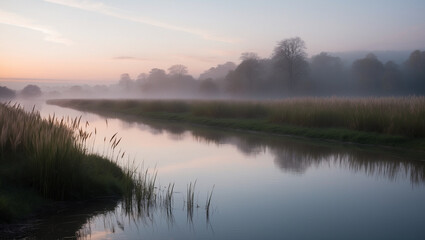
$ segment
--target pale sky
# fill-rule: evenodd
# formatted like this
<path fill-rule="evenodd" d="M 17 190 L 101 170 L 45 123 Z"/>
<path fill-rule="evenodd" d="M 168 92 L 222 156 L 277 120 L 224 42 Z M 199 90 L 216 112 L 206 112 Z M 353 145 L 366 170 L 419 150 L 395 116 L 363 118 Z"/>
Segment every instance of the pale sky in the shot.
<path fill-rule="evenodd" d="M 190 74 L 196 76 L 213 66 L 229 61 L 239 62 L 239 57 L 242 52 L 256 52 L 262 57 L 269 57 L 278 41 L 299 35 L 306 43 L 309 56 L 324 51 L 333 52 L 364 50 L 412 50 L 425 48 L 425 0 L 358 0 L 354 1 L 330 0 L 262 0 L 157 0 L 153 1 L 133 0 L 0 0 L 0 78 L 32 78 L 97 81 L 104 80 L 118 80 L 121 73 L 128 73 L 134 78 L 140 73 L 147 72 L 154 67 L 166 69 L 174 64 L 182 64 L 187 66 Z"/>

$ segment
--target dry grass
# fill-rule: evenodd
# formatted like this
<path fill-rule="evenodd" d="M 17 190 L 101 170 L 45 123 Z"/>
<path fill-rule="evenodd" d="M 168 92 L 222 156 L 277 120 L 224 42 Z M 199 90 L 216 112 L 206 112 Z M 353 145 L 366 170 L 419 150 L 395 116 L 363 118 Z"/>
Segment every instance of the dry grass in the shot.
<path fill-rule="evenodd" d="M 270 101 L 218 101 L 196 100 L 189 101 L 181 100 L 54 100 L 49 102 L 62 106 L 73 107 L 79 109 L 96 111 L 115 112 L 141 116 L 152 113 L 182 114 L 188 116 L 201 118 L 220 119 L 261 120 L 267 123 L 281 125 L 287 125 L 311 128 L 336 128 L 390 135 L 396 135 L 414 138 L 425 138 L 425 97 L 397 97 L 375 98 L 346 98 L 334 97 L 332 98 L 298 98 Z"/>
<path fill-rule="evenodd" d="M 283 101 L 271 102 L 266 103 L 269 110 L 268 120 L 274 123 L 283 124 L 289 124 L 306 127 L 329 128 L 343 128 L 351 130 L 370 132 L 393 135 L 398 135 L 416 138 L 425 137 L 425 97 L 405 97 L 403 98 L 315 98 L 292 99 Z"/>

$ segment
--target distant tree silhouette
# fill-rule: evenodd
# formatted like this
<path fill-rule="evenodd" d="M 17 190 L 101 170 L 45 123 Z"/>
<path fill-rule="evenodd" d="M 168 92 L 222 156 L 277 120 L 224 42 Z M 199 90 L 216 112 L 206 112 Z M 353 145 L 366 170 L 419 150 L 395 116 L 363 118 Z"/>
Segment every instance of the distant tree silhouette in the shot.
<path fill-rule="evenodd" d="M 375 55 L 370 52 L 365 58 L 354 61 L 352 68 L 354 72 L 355 78 L 361 89 L 363 93 L 367 94 L 376 93 L 380 90 L 380 84 L 382 76 L 383 76 L 384 68 L 383 64 L 379 61 Z"/>
<path fill-rule="evenodd" d="M 401 93 L 405 91 L 402 81 L 402 75 L 398 65 L 392 61 L 388 61 L 384 66 L 384 68 L 380 86 L 382 93 L 387 94 L 395 93 L 399 92 Z"/>
<path fill-rule="evenodd" d="M 227 84 L 227 88 L 230 92 L 237 93 L 242 93 L 246 94 L 249 93 L 253 93 L 255 89 L 256 82 L 260 81 L 260 75 L 261 69 L 259 58 L 256 53 L 248 52 L 250 53 L 242 53 L 240 59 L 243 60 L 237 67 L 234 71 L 230 72 L 226 78 Z"/>
<path fill-rule="evenodd" d="M 119 85 L 120 86 L 125 90 L 128 91 L 132 90 L 134 86 L 134 81 L 133 81 L 128 73 L 123 73 L 120 78 Z"/>
<path fill-rule="evenodd" d="M 321 53 L 312 57 L 310 66 L 311 68 L 311 76 L 315 84 L 315 88 L 321 94 L 334 94 L 342 90 L 343 86 L 343 65 L 341 59 L 337 57 L 332 56 L 325 52 L 321 52 Z"/>
<path fill-rule="evenodd" d="M 136 81 L 145 81 L 147 79 L 148 75 L 145 73 L 140 73 L 137 77 Z"/>
<path fill-rule="evenodd" d="M 275 66 L 285 74 L 289 82 L 289 88 L 292 89 L 295 84 L 295 81 L 302 76 L 306 72 L 308 65 L 306 58 L 307 55 L 305 51 L 306 48 L 305 43 L 300 37 L 296 37 L 283 40 L 278 43 L 274 50 L 272 58 L 275 63 Z"/>
<path fill-rule="evenodd" d="M 6 87 L 4 87 L 0 86 L 0 100 L 8 100 L 12 99 L 16 97 L 16 95 L 15 91 L 12 90 Z"/>
<path fill-rule="evenodd" d="M 216 67 L 213 67 L 202 73 L 199 77 L 200 80 L 206 79 L 210 78 L 214 80 L 215 79 L 224 79 L 229 72 L 233 70 L 237 67 L 235 63 L 231 62 L 225 62 L 227 63 L 217 65 Z"/>
<path fill-rule="evenodd" d="M 154 80 L 152 81 L 164 79 L 166 78 L 166 72 L 162 69 L 154 68 L 150 70 L 148 78 L 150 80 Z"/>
<path fill-rule="evenodd" d="M 241 54 L 240 59 L 241 60 L 243 61 L 248 60 L 256 60 L 258 61 L 260 59 L 257 53 L 251 52 L 245 52 Z"/>
<path fill-rule="evenodd" d="M 145 83 L 142 84 L 142 90 L 146 92 L 155 91 L 163 85 L 166 80 L 167 76 L 165 70 L 157 68 L 152 68 L 154 69 L 151 69 L 146 79 Z"/>
<path fill-rule="evenodd" d="M 199 88 L 201 93 L 207 96 L 211 96 L 215 95 L 219 92 L 219 88 L 215 82 L 214 82 L 212 78 L 207 78 L 209 79 L 201 80 Z"/>
<path fill-rule="evenodd" d="M 135 84 L 136 84 L 138 88 L 143 89 L 143 85 L 147 82 L 148 75 L 145 73 L 140 73 L 137 77 L 136 81 L 135 79 Z"/>
<path fill-rule="evenodd" d="M 421 94 L 425 94 L 425 51 L 414 50 L 410 55 L 409 58 L 406 62 L 405 64 L 408 71 L 408 79 L 410 87 L 414 93 Z"/>
<path fill-rule="evenodd" d="M 341 59 L 338 57 L 334 57 L 325 52 L 321 52 L 321 53 L 312 57 L 311 66 L 311 68 L 315 70 L 316 74 L 317 73 L 323 74 L 330 71 L 333 72 L 337 72 L 341 71 L 343 66 L 342 65 Z"/>
<path fill-rule="evenodd" d="M 186 75 L 188 72 L 187 67 L 183 65 L 179 64 L 175 64 L 177 65 L 173 65 L 170 67 L 168 69 L 170 75 Z"/>
<path fill-rule="evenodd" d="M 24 98 L 33 98 L 40 97 L 42 94 L 41 90 L 38 86 L 34 85 L 27 85 L 21 90 L 20 95 Z"/>

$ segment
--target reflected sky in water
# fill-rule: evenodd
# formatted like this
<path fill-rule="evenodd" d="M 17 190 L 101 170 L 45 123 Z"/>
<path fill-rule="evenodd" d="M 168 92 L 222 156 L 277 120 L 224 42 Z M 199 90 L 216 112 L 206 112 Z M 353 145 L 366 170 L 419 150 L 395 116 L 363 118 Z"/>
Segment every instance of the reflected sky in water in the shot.
<path fill-rule="evenodd" d="M 96 128 L 97 136 L 88 146 L 96 152 L 106 155 L 112 154 L 104 144 L 104 138 L 109 138 L 117 132 L 122 141 L 119 146 L 126 156 L 120 162 L 132 161 L 157 170 L 159 182 L 162 187 L 175 182 L 175 192 L 172 218 L 166 215 L 160 207 L 152 209 L 148 216 L 134 217 L 124 214 L 119 200 L 111 207 L 94 210 L 90 213 L 80 214 L 79 226 L 69 230 L 93 239 L 286 239 L 423 239 L 425 235 L 425 166 L 423 156 L 416 154 L 333 143 L 237 132 L 179 124 L 150 121 L 138 122 L 130 117 L 102 116 L 44 104 L 38 108 L 44 117 L 55 112 L 56 116 L 82 116 L 83 121 L 89 121 L 89 130 Z M 196 180 L 195 201 L 200 207 L 195 209 L 193 222 L 188 221 L 186 212 L 183 208 L 187 184 Z M 208 192 L 214 187 L 210 222 L 206 221 L 204 206 Z"/>

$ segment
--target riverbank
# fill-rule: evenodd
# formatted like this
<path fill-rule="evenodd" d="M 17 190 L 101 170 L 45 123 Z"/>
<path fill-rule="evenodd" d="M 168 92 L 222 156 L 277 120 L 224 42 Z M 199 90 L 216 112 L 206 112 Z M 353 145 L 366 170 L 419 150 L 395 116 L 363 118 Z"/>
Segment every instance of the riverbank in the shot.
<path fill-rule="evenodd" d="M 49 100 L 48 103 L 90 112 L 132 116 L 142 118 L 168 120 L 206 126 L 283 135 L 290 135 L 318 139 L 374 145 L 378 145 L 424 151 L 425 145 L 425 97 L 409 97 L 407 98 L 305 98 L 274 101 L 211 101 L 199 100 L 195 101 L 175 100 Z"/>
<path fill-rule="evenodd" d="M 85 132 L 79 119 L 58 119 L 54 117 L 47 119 L 42 119 L 37 111 L 27 112 L 18 106 L 13 106 L 6 104 L 0 104 L 0 225 L 22 221 L 41 212 L 45 212 L 58 201 L 66 201 L 70 202 L 96 198 L 104 196 L 123 196 L 133 187 L 134 181 L 129 171 L 120 167 L 114 162 L 106 158 L 91 154 L 87 150 L 86 141 L 89 137 L 89 133 Z"/>

